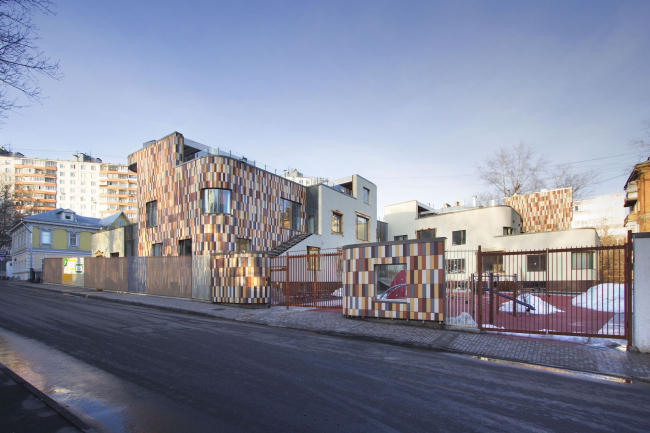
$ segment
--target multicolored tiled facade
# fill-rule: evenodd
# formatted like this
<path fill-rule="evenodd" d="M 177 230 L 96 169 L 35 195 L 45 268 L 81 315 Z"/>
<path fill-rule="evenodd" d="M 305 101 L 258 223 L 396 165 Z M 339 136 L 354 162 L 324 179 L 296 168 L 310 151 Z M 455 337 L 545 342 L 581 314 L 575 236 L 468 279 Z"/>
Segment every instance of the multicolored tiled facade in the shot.
<path fill-rule="evenodd" d="M 251 250 L 262 251 L 272 249 L 301 232 L 281 227 L 281 200 L 285 199 L 303 204 L 301 212 L 301 224 L 304 224 L 305 187 L 282 177 L 226 156 L 204 156 L 183 163 L 184 136 L 176 132 L 129 155 L 129 165 L 137 164 L 138 187 L 137 191 L 139 235 L 138 256 L 150 256 L 153 244 L 162 243 L 162 255 L 178 255 L 179 240 L 192 239 L 192 254 L 199 255 L 235 251 L 237 238 L 251 239 Z M 202 214 L 201 209 L 201 190 L 206 188 L 218 188 L 231 190 L 231 214 Z M 157 226 L 146 228 L 146 203 L 157 200 Z"/>
<path fill-rule="evenodd" d="M 423 239 L 399 242 L 390 242 L 347 246 L 343 248 L 343 314 L 349 316 L 433 321 L 442 322 L 444 301 L 444 238 Z M 374 266 L 383 264 L 406 264 L 406 287 L 407 298 L 399 301 L 378 300 L 375 288 L 376 275 Z"/>
<path fill-rule="evenodd" d="M 522 217 L 523 231 L 530 233 L 558 230 L 570 229 L 573 215 L 573 207 L 572 188 L 564 188 L 508 197 L 504 198 L 504 204 L 510 206 L 516 210 Z"/>
<path fill-rule="evenodd" d="M 256 304 L 265 304 L 269 302 L 270 292 L 269 281 L 271 265 L 269 256 L 257 254 L 230 254 L 218 255 L 213 258 L 214 302 Z"/>

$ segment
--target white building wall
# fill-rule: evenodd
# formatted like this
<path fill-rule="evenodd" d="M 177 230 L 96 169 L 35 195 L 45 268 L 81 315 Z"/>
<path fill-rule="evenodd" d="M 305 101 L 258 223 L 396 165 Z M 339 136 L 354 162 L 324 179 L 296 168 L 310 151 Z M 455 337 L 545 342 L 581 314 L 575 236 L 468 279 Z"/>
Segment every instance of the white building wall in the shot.
<path fill-rule="evenodd" d="M 93 162 L 65 161 L 58 160 L 57 183 L 57 207 L 74 210 L 77 214 L 88 217 L 100 218 L 99 209 L 99 177 L 100 163 Z"/>
<path fill-rule="evenodd" d="M 646 353 L 650 353 L 650 265 L 650 238 L 648 233 L 634 234 L 634 294 L 633 305 L 634 309 L 633 320 L 633 333 L 632 331 L 633 345 L 641 352 Z"/>
<path fill-rule="evenodd" d="M 625 194 L 618 193 L 581 200 L 574 203 L 572 228 L 595 228 L 601 237 L 607 234 L 622 237 L 626 236 L 627 230 L 624 225 L 625 218 L 628 213 L 628 209 L 624 207 Z"/>

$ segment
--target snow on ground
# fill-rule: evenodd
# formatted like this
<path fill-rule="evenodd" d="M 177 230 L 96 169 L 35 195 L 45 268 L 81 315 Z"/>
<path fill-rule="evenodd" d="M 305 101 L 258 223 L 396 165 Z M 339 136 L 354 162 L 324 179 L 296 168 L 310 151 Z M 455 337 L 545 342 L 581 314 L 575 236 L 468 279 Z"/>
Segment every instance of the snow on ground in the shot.
<path fill-rule="evenodd" d="M 599 330 L 598 334 L 603 335 L 617 335 L 622 336 L 626 333 L 624 332 L 625 314 L 616 314 Z"/>
<path fill-rule="evenodd" d="M 455 317 L 450 317 L 446 318 L 445 323 L 448 325 L 462 326 L 469 327 L 478 327 L 477 323 L 475 322 L 470 314 L 466 312 L 462 312 L 459 316 Z"/>
<path fill-rule="evenodd" d="M 332 296 L 340 297 L 344 296 L 342 294 L 343 290 L 344 289 L 340 288 L 338 289 L 332 293 Z"/>
<path fill-rule="evenodd" d="M 620 313 L 624 313 L 625 309 L 625 301 L 624 296 L 625 286 L 621 284 L 608 283 L 610 284 L 600 284 L 592 287 L 584 293 L 573 298 L 572 305 L 579 307 L 601 311 Z"/>
<path fill-rule="evenodd" d="M 516 298 L 517 300 L 533 306 L 536 309 L 528 311 L 531 314 L 548 314 L 565 312 L 558 309 L 552 305 L 544 301 L 538 296 L 527 294 L 523 294 Z M 510 301 L 503 304 L 499 309 L 499 311 L 513 313 L 513 301 Z M 528 307 L 517 303 L 516 306 L 516 313 L 525 313 Z"/>

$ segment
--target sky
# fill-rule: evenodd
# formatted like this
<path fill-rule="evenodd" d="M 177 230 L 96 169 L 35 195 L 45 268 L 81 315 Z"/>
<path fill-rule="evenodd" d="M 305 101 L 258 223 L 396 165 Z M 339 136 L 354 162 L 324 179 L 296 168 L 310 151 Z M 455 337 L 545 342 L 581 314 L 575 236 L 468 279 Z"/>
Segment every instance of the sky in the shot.
<path fill-rule="evenodd" d="M 568 163 L 577 171 L 596 170 L 591 195 L 608 194 L 622 188 L 633 164 L 650 156 L 629 146 L 630 140 L 644 136 L 643 120 L 650 118 L 650 34 L 648 1 L 329 1 L 108 1 L 58 0 L 54 15 L 36 17 L 42 50 L 61 65 L 62 80 L 41 79 L 40 84 L 47 99 L 13 113 L 0 126 L 0 143 L 33 157 L 70 158 L 73 152 L 86 152 L 110 162 L 123 162 L 145 142 L 178 131 L 191 140 L 230 151 L 273 169 L 297 168 L 306 175 L 337 179 L 356 173 L 378 185 L 378 214 L 382 217 L 384 205 L 417 199 L 435 206 L 470 199 L 488 188 L 479 179 L 477 167 L 497 149 L 524 141 L 549 156 L 551 164 Z"/>

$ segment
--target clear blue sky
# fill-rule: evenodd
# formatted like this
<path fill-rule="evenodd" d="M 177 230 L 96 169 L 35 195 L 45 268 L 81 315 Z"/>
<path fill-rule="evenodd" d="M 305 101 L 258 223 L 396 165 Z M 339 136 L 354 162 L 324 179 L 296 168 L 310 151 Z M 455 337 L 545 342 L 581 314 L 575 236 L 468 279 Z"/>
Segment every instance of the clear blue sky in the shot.
<path fill-rule="evenodd" d="M 650 117 L 650 1 L 420 1 L 193 1 L 58 1 L 57 15 L 38 19 L 42 50 L 60 62 L 63 81 L 41 80 L 47 100 L 10 116 L 0 130 L 0 142 L 31 156 L 69 157 L 73 151 L 86 151 L 110 161 L 122 162 L 144 142 L 177 130 L 192 140 L 228 149 L 279 169 L 296 167 L 306 174 L 336 178 L 358 173 L 377 184 L 380 216 L 386 204 L 416 199 L 436 205 L 466 199 L 485 189 L 476 176 L 476 167 L 493 149 L 523 140 L 550 154 L 555 163 L 606 158 L 574 164 L 577 169 L 596 168 L 601 174 L 595 193 L 608 193 L 624 186 L 624 169 L 639 159 L 626 144 L 643 133 L 641 121 Z"/>

